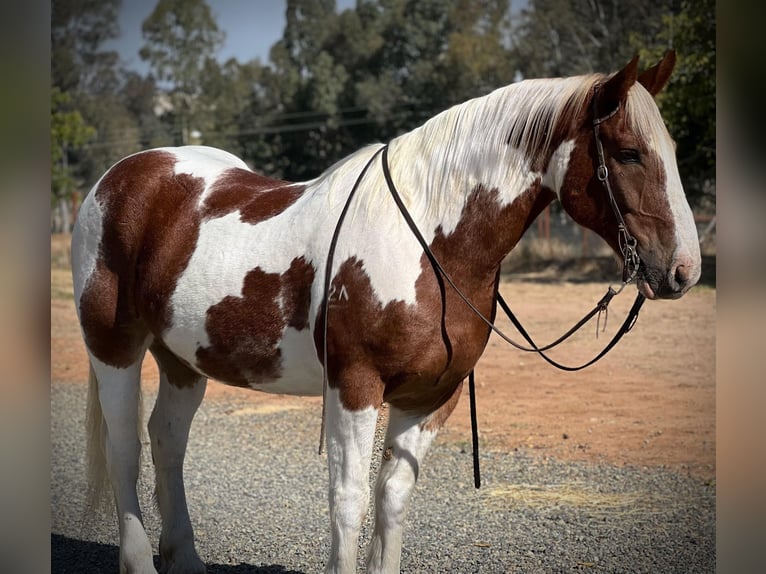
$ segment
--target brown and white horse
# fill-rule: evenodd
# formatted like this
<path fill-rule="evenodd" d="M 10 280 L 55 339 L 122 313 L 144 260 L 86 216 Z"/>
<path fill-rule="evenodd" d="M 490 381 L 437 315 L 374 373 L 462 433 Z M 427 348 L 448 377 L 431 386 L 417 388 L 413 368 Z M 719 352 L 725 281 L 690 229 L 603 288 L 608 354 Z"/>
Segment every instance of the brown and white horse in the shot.
<path fill-rule="evenodd" d="M 142 152 L 121 160 L 104 175 L 84 201 L 71 241 L 75 300 L 91 365 L 89 404 L 89 452 L 91 484 L 109 479 L 118 509 L 121 572 L 154 572 L 151 544 L 143 528 L 136 488 L 139 466 L 140 366 L 148 349 L 161 368 L 159 394 L 148 424 L 162 529 L 159 545 L 163 571 L 185 573 L 206 571 L 197 553 L 185 498 L 182 469 L 191 420 L 204 395 L 207 378 L 271 393 L 323 394 L 324 278 L 331 238 L 350 193 L 367 162 L 382 146 L 373 144 L 336 163 L 316 179 L 301 183 L 272 180 L 255 173 L 230 153 L 205 147 L 164 148 Z M 700 256 L 693 218 L 679 178 L 673 144 L 653 99 L 674 68 L 673 53 L 639 76 L 637 58 L 616 74 L 522 81 L 452 108 L 388 143 L 390 174 L 421 234 L 457 285 L 486 316 L 493 315 L 500 264 L 540 211 L 556 197 L 577 222 L 593 230 L 619 251 L 617 221 L 598 177 L 597 136 L 601 141 L 615 199 L 641 257 L 637 287 L 648 298 L 678 298 L 700 278 Z M 327 333 L 326 435 L 329 472 L 331 547 L 328 572 L 356 572 L 358 537 L 369 499 L 368 477 L 376 420 L 383 401 L 391 407 L 384 452 L 374 493 L 375 523 L 366 565 L 369 572 L 398 572 L 405 512 L 428 446 L 457 403 L 464 379 L 478 361 L 488 340 L 488 328 L 449 287 L 442 292 L 432 267 L 387 190 L 378 157 L 361 178 L 338 238 L 331 271 Z M 602 119 L 598 136 L 592 128 L 595 119 Z"/>

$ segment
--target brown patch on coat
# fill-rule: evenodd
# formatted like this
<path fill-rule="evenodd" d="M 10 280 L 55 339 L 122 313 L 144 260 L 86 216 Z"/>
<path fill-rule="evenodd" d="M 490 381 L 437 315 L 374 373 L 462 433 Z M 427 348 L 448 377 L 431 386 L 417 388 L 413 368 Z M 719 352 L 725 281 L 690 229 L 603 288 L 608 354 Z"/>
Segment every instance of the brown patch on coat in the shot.
<path fill-rule="evenodd" d="M 173 354 L 162 342 L 155 340 L 150 347 L 150 351 L 154 357 L 161 371 L 165 373 L 170 383 L 177 387 L 183 387 L 194 386 L 205 375 L 202 375 L 192 367 Z"/>
<path fill-rule="evenodd" d="M 112 271 L 103 259 L 99 259 L 93 272 L 81 296 L 79 310 L 84 340 L 89 351 L 102 362 L 120 368 L 126 368 L 139 359 L 142 348 L 147 336 L 147 332 L 142 322 L 132 311 L 131 287 L 116 273 Z"/>
<path fill-rule="evenodd" d="M 197 204 L 204 187 L 204 180 L 184 174 L 177 174 L 162 180 L 147 203 L 145 212 L 137 215 L 148 219 L 148 225 L 140 243 L 142 255 L 136 266 L 137 299 L 140 312 L 155 337 L 161 338 L 163 332 L 172 324 L 173 314 L 170 301 L 182 274 L 188 265 L 197 243 L 201 221 Z"/>
<path fill-rule="evenodd" d="M 256 224 L 278 215 L 290 206 L 301 196 L 306 187 L 281 180 L 271 179 L 241 168 L 232 168 L 225 171 L 211 187 L 210 194 L 206 197 L 203 212 L 205 218 L 218 217 L 239 210 L 242 223 Z"/>
<path fill-rule="evenodd" d="M 149 334 L 150 325 L 158 321 L 165 322 L 167 313 L 162 305 L 166 286 L 177 267 L 183 263 L 168 257 L 155 273 L 146 273 L 143 267 L 149 254 L 157 256 L 156 249 L 169 248 L 151 241 L 164 218 L 171 218 L 166 224 L 173 226 L 172 214 L 200 185 L 199 181 L 187 176 L 173 177 L 174 158 L 170 153 L 156 151 L 131 156 L 118 163 L 104 176 L 95 192 L 95 199 L 101 204 L 103 213 L 103 233 L 95 269 L 88 279 L 80 300 L 80 315 L 86 345 L 100 361 L 118 367 L 127 367 L 138 359 Z M 152 292 L 151 299 L 144 296 L 147 290 Z M 177 238 L 189 241 L 187 234 Z M 188 226 L 193 229 L 195 224 L 190 222 Z"/>
<path fill-rule="evenodd" d="M 289 269 L 283 274 L 265 272 L 259 268 L 253 269 L 246 275 L 241 296 L 228 296 L 208 310 L 205 326 L 211 345 L 198 348 L 196 355 L 199 368 L 212 377 L 228 383 L 240 386 L 263 383 L 278 379 L 282 370 L 279 344 L 287 326 L 300 330 L 308 327 L 311 286 L 313 282 L 315 273 L 313 266 L 301 257 L 293 260 Z"/>
<path fill-rule="evenodd" d="M 276 215 L 295 201 L 303 188 L 238 169 L 227 170 L 222 178 L 213 184 L 211 193 L 202 210 L 197 207 L 204 188 L 204 179 L 174 172 L 176 157 L 167 151 L 153 150 L 125 158 L 107 172 L 94 192 L 103 212 L 103 233 L 95 268 L 88 279 L 80 300 L 80 315 L 86 345 L 97 358 L 107 364 L 124 368 L 138 360 L 149 337 L 161 342 L 163 332 L 172 324 L 171 296 L 196 247 L 202 218 L 219 217 L 239 208 L 248 223 L 258 223 Z M 308 295 L 299 289 L 283 289 L 285 296 L 283 302 L 290 326 L 304 329 L 308 323 Z M 285 280 L 304 286 L 309 272 L 301 264 L 288 270 Z M 257 270 L 246 281 L 258 283 Z"/>
<path fill-rule="evenodd" d="M 343 262 L 333 280 L 335 289 L 347 288 L 352 305 L 331 305 L 328 330 L 328 374 L 331 388 L 339 388 L 341 402 L 346 409 L 357 410 L 372 406 L 377 408 L 383 400 L 404 411 L 424 415 L 435 412 L 450 401 L 457 402 L 462 382 L 481 356 L 489 336 L 489 328 L 468 307 L 450 286 L 446 286 L 444 303 L 434 271 L 424 253 L 421 259 L 421 274 L 415 283 L 417 303 L 410 306 L 401 301 L 392 301 L 383 306 L 376 298 L 362 262 L 354 258 Z M 454 231 L 446 236 L 439 227 L 430 247 L 449 275 L 479 310 L 491 320 L 495 310 L 494 297 L 500 263 L 543 207 L 553 199 L 552 191 L 542 189 L 538 183 L 506 207 L 499 206 L 497 192 L 478 185 L 470 194 L 460 220 Z M 324 316 L 320 309 L 314 335 L 317 348 L 321 349 Z M 435 415 L 432 423 L 435 427 L 444 421 Z M 452 405 L 443 408 L 444 418 L 451 412 Z"/>
<path fill-rule="evenodd" d="M 460 383 L 456 386 L 452 396 L 433 412 L 420 425 L 421 430 L 432 432 L 440 430 L 457 405 L 462 391 L 464 381 L 460 381 Z"/>

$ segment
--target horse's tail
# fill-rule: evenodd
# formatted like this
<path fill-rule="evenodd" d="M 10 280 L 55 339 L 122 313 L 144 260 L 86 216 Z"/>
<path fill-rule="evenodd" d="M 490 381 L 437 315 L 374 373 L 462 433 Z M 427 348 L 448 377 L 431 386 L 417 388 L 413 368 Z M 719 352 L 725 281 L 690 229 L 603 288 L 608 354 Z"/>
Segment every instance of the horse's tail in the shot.
<path fill-rule="evenodd" d="M 89 376 L 87 398 L 86 425 L 87 448 L 86 452 L 87 470 L 87 481 L 86 516 L 90 515 L 107 507 L 108 503 L 108 474 L 106 456 L 106 427 L 102 411 L 98 388 L 98 381 L 92 365 L 89 360 Z"/>
<path fill-rule="evenodd" d="M 86 453 L 87 469 L 87 490 L 85 512 L 84 518 L 88 518 L 95 514 L 111 507 L 111 488 L 109 482 L 106 451 L 107 430 L 99 395 L 99 386 L 97 377 L 91 362 L 89 360 L 89 376 L 87 398 L 86 425 L 87 447 Z M 138 412 L 137 417 L 138 421 L 137 434 L 138 439 L 142 439 L 142 408 L 141 393 L 139 388 Z"/>

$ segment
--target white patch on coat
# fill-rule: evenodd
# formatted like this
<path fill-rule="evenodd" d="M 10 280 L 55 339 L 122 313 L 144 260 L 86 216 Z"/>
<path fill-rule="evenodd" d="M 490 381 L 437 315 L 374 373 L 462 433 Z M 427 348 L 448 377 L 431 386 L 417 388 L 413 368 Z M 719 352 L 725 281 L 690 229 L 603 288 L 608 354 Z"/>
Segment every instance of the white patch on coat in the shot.
<path fill-rule="evenodd" d="M 298 330 L 288 327 L 285 331 L 279 346 L 281 353 L 281 370 L 279 379 L 261 384 L 250 384 L 251 388 L 272 393 L 305 396 L 321 396 L 323 391 L 323 372 L 315 350 L 312 330 L 308 329 Z"/>
<path fill-rule="evenodd" d="M 642 85 L 637 83 L 630 88 L 626 105 L 626 113 L 630 124 L 643 139 L 655 150 L 663 164 L 666 177 L 666 193 L 675 227 L 676 248 L 674 254 L 674 263 L 682 262 L 690 267 L 690 277 L 692 284 L 699 278 L 701 271 L 701 256 L 697 232 L 692 211 L 685 194 L 678 169 L 674 145 L 652 96 Z"/>
<path fill-rule="evenodd" d="M 554 151 L 546 171 L 542 179 L 542 185 L 554 191 L 559 199 L 561 190 L 569 165 L 570 160 L 575 144 L 574 140 L 566 140 Z"/>
<path fill-rule="evenodd" d="M 204 179 L 204 189 L 198 201 L 198 206 L 202 205 L 209 194 L 211 186 L 227 169 L 238 168 L 251 171 L 245 162 L 236 156 L 223 150 L 206 146 L 185 146 L 173 148 L 158 148 L 158 151 L 166 151 L 175 156 L 174 174 L 186 174 L 196 178 Z"/>
<path fill-rule="evenodd" d="M 103 176 L 84 199 L 78 213 L 77 220 L 72 232 L 71 245 L 71 263 L 73 282 L 73 288 L 76 310 L 79 318 L 80 308 L 80 300 L 86 284 L 95 269 L 99 254 L 99 248 L 103 234 L 103 208 L 95 197 L 98 187 L 103 179 Z"/>
<path fill-rule="evenodd" d="M 384 444 L 384 455 L 379 469 L 375 492 L 375 525 L 370 543 L 367 564 L 367 572 L 399 572 L 402 540 L 407 507 L 428 449 L 437 432 L 422 428 L 423 417 L 410 415 L 392 406 L 389 411 L 389 421 Z"/>

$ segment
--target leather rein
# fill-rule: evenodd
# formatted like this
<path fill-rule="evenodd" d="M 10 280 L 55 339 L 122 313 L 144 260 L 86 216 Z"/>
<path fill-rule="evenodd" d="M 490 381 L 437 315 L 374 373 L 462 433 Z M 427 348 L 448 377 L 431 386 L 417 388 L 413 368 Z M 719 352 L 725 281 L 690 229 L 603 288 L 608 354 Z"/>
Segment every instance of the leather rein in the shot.
<path fill-rule="evenodd" d="M 559 338 L 546 345 L 537 345 L 512 311 L 497 289 L 495 293 L 495 300 L 529 346 L 519 344 L 510 338 L 479 310 L 455 283 L 436 257 L 425 240 L 398 193 L 390 172 L 388 157 L 388 144 L 383 145 L 370 158 L 360 173 L 346 201 L 331 239 L 325 271 L 324 294 L 322 302 L 323 316 L 323 403 L 320 435 L 319 454 L 323 452 L 326 421 L 326 395 L 328 386 L 327 347 L 329 300 L 332 266 L 339 233 L 353 198 L 366 173 L 376 158 L 380 155 L 383 173 L 389 191 L 401 214 L 432 266 L 444 299 L 445 281 L 476 316 L 501 338 L 513 347 L 526 352 L 535 352 L 551 365 L 565 371 L 578 371 L 591 365 L 606 355 L 635 324 L 645 297 L 639 292 L 626 318 L 609 343 L 592 359 L 578 366 L 564 365 L 550 358 L 545 352 L 561 344 L 597 315 L 599 324 L 601 314 L 605 313 L 604 330 L 608 316 L 608 306 L 612 299 L 636 278 L 641 262 L 636 248 L 638 242 L 629 232 L 614 196 L 609 180 L 609 174 L 599 133 L 599 125 L 616 114 L 619 107 L 603 117 L 597 116 L 596 103 L 599 86 L 595 86 L 593 100 L 593 127 L 598 163 L 596 176 L 603 186 L 618 224 L 618 244 L 623 258 L 622 285 L 616 290 L 610 286 L 605 294 L 588 313 Z M 475 393 L 475 375 L 473 369 L 468 375 L 473 449 L 474 483 L 476 488 L 480 488 L 479 451 Z M 441 329 L 446 336 L 444 323 Z M 597 323 L 596 334 L 600 330 Z"/>

